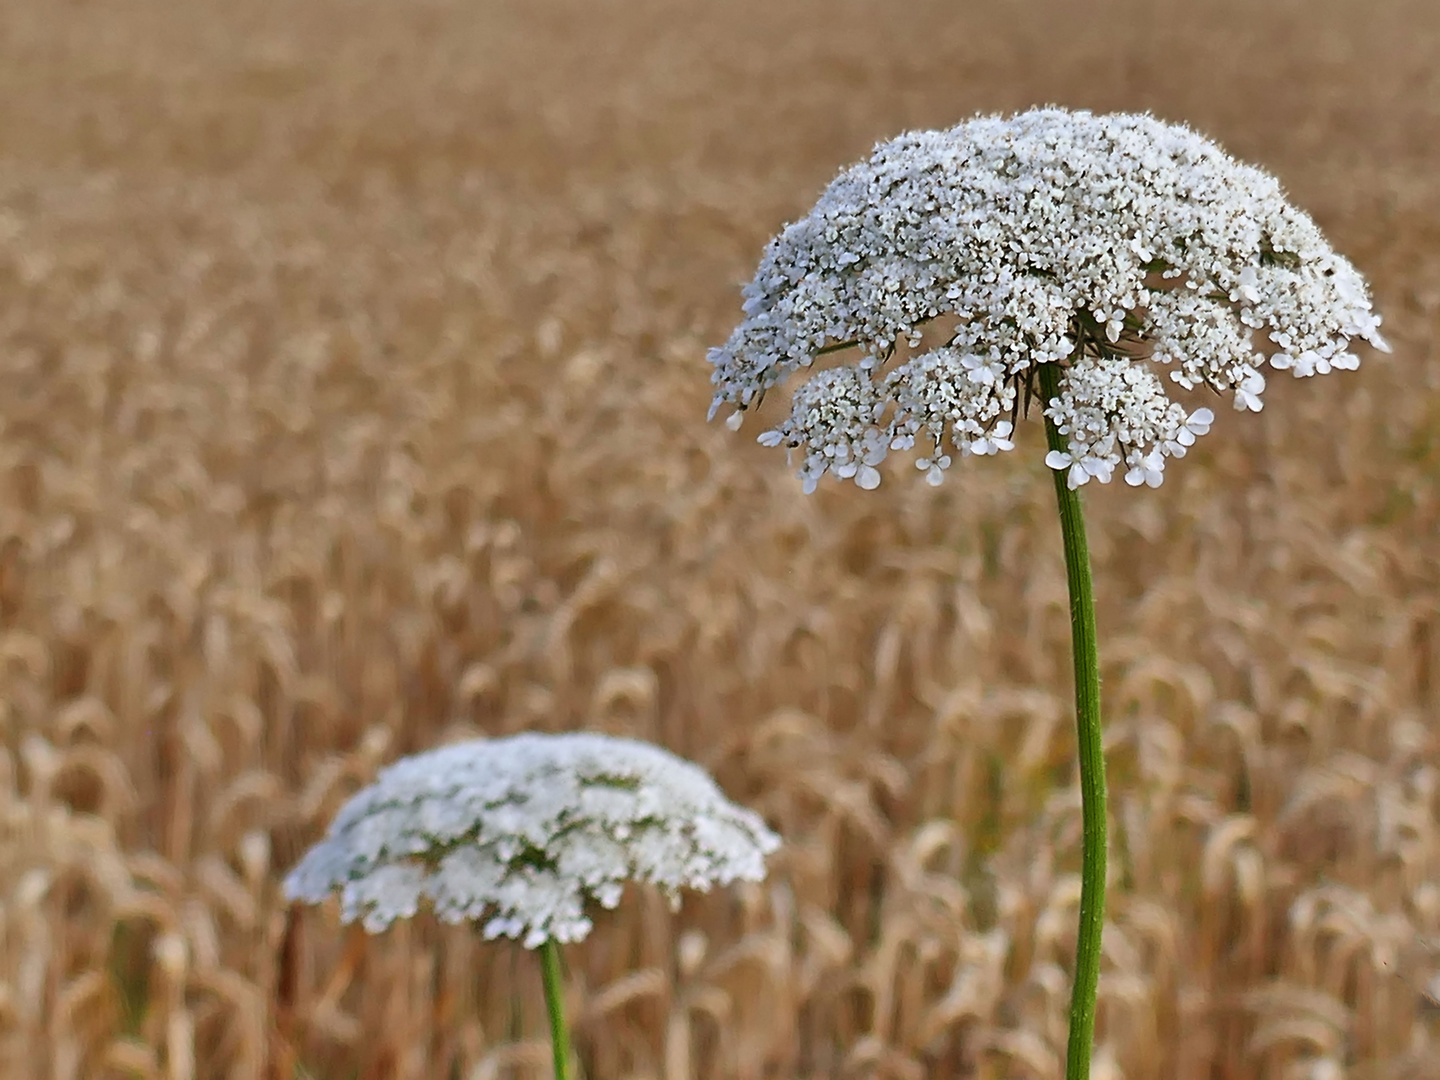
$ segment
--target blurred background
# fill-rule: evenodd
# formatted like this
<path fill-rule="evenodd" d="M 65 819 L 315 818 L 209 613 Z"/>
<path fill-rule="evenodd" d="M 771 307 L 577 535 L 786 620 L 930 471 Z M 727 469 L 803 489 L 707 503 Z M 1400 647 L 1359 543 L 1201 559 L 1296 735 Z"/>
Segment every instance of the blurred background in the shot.
<path fill-rule="evenodd" d="M 1440 398 L 1440 10 L 1429 0 L 992 0 L 984 4 L 866 0 L 9 0 L 0 9 L 0 1067 L 5 1078 L 529 1078 L 549 1075 L 535 957 L 423 917 L 376 939 L 338 925 L 334 906 L 290 911 L 278 882 L 346 798 L 388 760 L 450 739 L 528 729 L 624 731 L 696 759 L 787 837 L 766 885 L 690 900 L 679 915 L 638 889 L 569 957 L 575 1030 L 587 1076 L 600 1080 L 1051 1078 L 1060 1074 L 1078 891 L 1079 837 L 1063 563 L 1039 425 L 1024 424 L 1013 456 L 962 463 L 937 490 L 896 469 L 873 494 L 831 484 L 807 499 L 779 454 L 706 422 L 709 346 L 725 339 L 765 239 L 808 208 L 835 173 L 899 131 L 1039 104 L 1155 112 L 1272 171 L 1370 279 L 1395 353 L 1323 379 L 1274 381 L 1261 416 L 1230 413 L 1158 490 L 1086 490 L 1097 577 L 1114 823 L 1097 1078 L 1234 1080 L 1440 1077 Z"/>

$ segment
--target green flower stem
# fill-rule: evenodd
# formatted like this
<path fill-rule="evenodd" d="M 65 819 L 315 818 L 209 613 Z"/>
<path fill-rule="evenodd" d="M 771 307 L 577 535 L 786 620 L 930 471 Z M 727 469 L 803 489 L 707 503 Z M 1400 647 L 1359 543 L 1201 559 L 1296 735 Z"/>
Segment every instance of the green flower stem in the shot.
<path fill-rule="evenodd" d="M 542 975 L 553 1049 L 555 1080 L 569 1080 L 571 1051 L 570 1041 L 563 1008 L 563 974 L 559 945 L 552 939 L 547 939 L 541 948 Z"/>
<path fill-rule="evenodd" d="M 1087 1080 L 1090 1072 L 1105 905 L 1107 850 L 1107 820 L 1105 766 L 1102 738 L 1099 677 L 1091 570 L 1080 494 L 1067 486 L 1066 470 L 1055 470 L 1053 475 L 1061 520 L 1070 600 L 1083 822 L 1082 888 L 1065 1080 Z M 1058 395 L 1059 364 L 1039 364 L 1042 406 Z M 1048 417 L 1044 420 L 1049 449 L 1066 453 L 1068 443 Z"/>

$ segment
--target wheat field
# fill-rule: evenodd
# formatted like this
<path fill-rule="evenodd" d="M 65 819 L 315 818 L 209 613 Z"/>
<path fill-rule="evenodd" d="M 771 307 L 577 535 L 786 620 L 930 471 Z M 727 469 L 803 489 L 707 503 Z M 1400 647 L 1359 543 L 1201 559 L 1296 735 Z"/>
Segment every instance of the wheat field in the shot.
<path fill-rule="evenodd" d="M 547 1076 L 549 1056 L 535 957 L 423 917 L 374 939 L 338 924 L 335 908 L 289 909 L 278 883 L 347 796 L 396 756 L 475 734 L 586 728 L 646 737 L 700 762 L 787 838 L 765 885 L 689 899 L 679 915 L 638 889 L 567 958 L 578 1049 L 590 1080 L 1051 1080 L 1063 1055 L 1080 849 L 1063 558 L 1038 424 L 1021 425 L 1021 453 L 959 465 L 937 490 L 896 469 L 877 493 L 829 485 L 807 499 L 778 454 L 706 421 L 709 346 L 725 338 L 763 243 L 843 166 L 899 131 L 1048 102 L 1184 120 L 1279 177 L 1371 280 L 1395 353 L 1323 379 L 1276 382 L 1260 417 L 1229 412 L 1159 490 L 1088 490 L 1111 774 L 1112 880 L 1095 1068 L 1098 1080 L 1440 1079 L 1440 137 L 1440 11 L 1431 0 L 993 0 L 986 4 L 868 0 L 7 0 L 0 14 L 0 1068 L 6 1080 L 282 1078 L 520 1080 Z"/>

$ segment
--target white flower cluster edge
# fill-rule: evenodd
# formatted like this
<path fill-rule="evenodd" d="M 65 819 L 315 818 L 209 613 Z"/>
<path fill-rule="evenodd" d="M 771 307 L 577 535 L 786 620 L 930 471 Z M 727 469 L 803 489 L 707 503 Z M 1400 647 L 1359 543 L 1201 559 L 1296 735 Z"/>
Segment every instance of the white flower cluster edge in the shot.
<path fill-rule="evenodd" d="M 798 450 L 807 493 L 828 473 L 874 489 L 887 453 L 922 446 L 917 465 L 936 484 L 953 461 L 948 449 L 981 456 L 1011 449 L 1017 386 L 1026 385 L 1036 364 L 1064 363 L 1059 395 L 1044 404 L 1069 446 L 1045 459 L 1075 487 L 1094 479 L 1104 482 L 1120 467 L 1129 484 L 1159 485 L 1167 458 L 1182 456 L 1215 419 L 1209 408 L 1187 411 L 1167 396 L 1157 371 L 1182 388 L 1232 393 L 1236 410 L 1261 410 L 1266 366 L 1302 377 L 1358 367 L 1353 338 L 1388 352 L 1360 273 L 1330 247 L 1312 219 L 1287 201 L 1275 177 L 1234 159 L 1193 130 L 1145 115 L 1093 113 L 1045 107 L 1008 117 L 982 116 L 943 131 L 911 132 L 877 147 L 870 159 L 841 173 L 810 212 L 772 239 L 744 296 L 744 318 L 725 344 L 708 352 L 716 388 L 710 416 L 729 403 L 733 430 L 767 390 L 839 346 L 859 346 L 859 363 L 822 370 L 795 392 L 790 417 L 759 441 Z M 957 324 L 951 340 L 885 371 L 897 343 L 919 347 L 925 324 L 945 316 Z M 1252 336 L 1263 329 L 1272 345 L 1260 349 Z"/>
<path fill-rule="evenodd" d="M 379 932 L 396 919 L 411 918 L 426 901 L 445 922 L 483 921 L 483 936 L 521 939 L 525 948 L 584 939 L 593 925 L 586 906 L 616 907 L 627 879 L 654 884 L 677 904 L 679 890 L 765 878 L 765 857 L 781 843 L 757 814 L 730 803 L 703 769 L 652 744 L 595 733 L 528 734 L 452 744 L 395 762 L 341 808 L 325 839 L 312 848 L 285 880 L 287 898 L 317 903 L 338 890 L 343 921 L 361 919 L 368 932 Z"/>

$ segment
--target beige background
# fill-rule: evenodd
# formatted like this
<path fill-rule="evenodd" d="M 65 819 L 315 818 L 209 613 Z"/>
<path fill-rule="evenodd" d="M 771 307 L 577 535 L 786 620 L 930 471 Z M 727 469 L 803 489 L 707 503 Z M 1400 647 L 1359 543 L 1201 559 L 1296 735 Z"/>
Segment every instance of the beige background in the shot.
<path fill-rule="evenodd" d="M 337 926 L 333 909 L 286 913 L 277 882 L 346 796 L 392 757 L 471 733 L 586 727 L 639 734 L 699 760 L 788 837 L 767 886 L 691 901 L 678 918 L 638 891 L 571 956 L 577 1035 L 592 1078 L 1054 1077 L 1063 1043 L 1079 857 L 1063 567 L 1037 425 L 1007 459 L 964 462 L 937 491 L 897 468 L 875 494 L 831 485 L 805 500 L 779 454 L 706 423 L 707 347 L 728 333 L 764 239 L 807 207 L 835 171 L 902 129 L 1050 102 L 1183 119 L 1276 174 L 1371 279 L 1396 353 L 1322 380 L 1276 380 L 1259 418 L 1229 411 L 1159 491 L 1090 490 L 1116 829 L 1097 1077 L 1200 1079 L 1440 1077 L 1440 952 L 1440 745 L 1440 400 L 1440 10 L 1428 0 L 1196 0 L 1188 3 L 433 0 L 7 0 L 0 14 L 0 1064 L 4 1077 L 529 1077 L 546 1075 L 534 957 L 420 920 L 374 941 Z"/>

